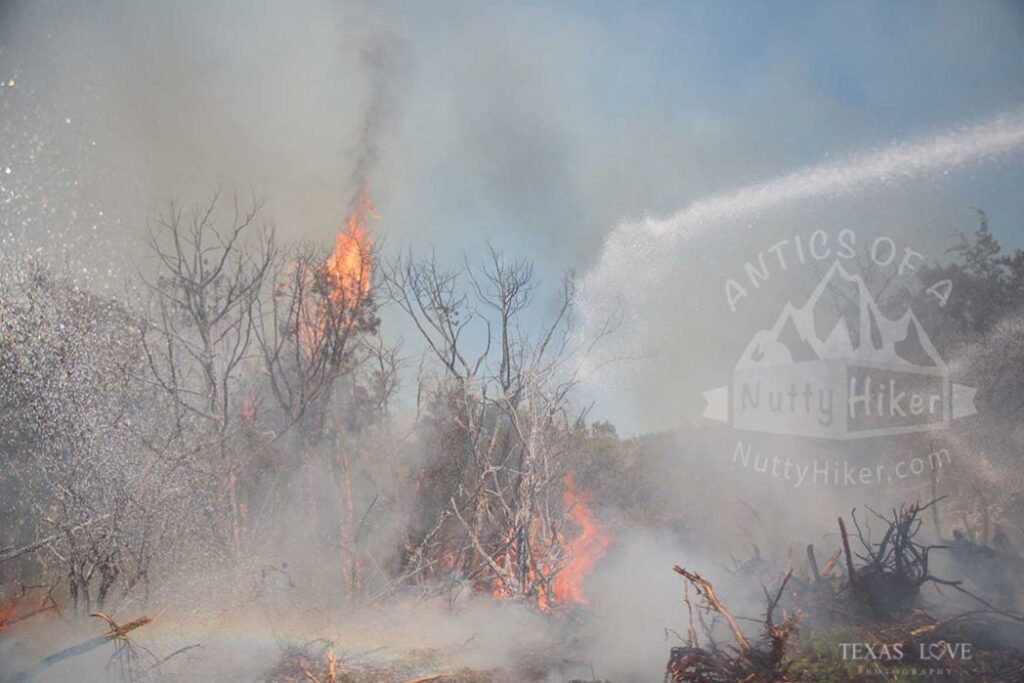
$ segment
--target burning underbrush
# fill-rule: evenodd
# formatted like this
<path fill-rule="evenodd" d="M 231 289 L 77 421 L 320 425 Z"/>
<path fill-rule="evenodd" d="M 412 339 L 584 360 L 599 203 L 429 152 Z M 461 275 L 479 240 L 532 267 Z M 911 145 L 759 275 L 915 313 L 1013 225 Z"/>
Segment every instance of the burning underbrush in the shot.
<path fill-rule="evenodd" d="M 999 680 L 1019 671 L 1020 558 L 1002 526 L 1024 518 L 1024 503 L 1011 492 L 983 503 L 980 525 L 964 490 L 950 495 L 963 528 L 925 544 L 922 521 L 938 504 L 848 514 L 821 546 L 787 554 L 783 539 L 820 531 L 818 519 L 795 520 L 786 500 L 765 491 L 749 510 L 778 522 L 774 540 L 735 567 L 727 581 L 694 571 L 726 555 L 735 518 L 714 500 L 735 494 L 711 457 L 712 430 L 623 439 L 610 423 L 594 423 L 573 398 L 588 354 L 619 322 L 612 313 L 594 338 L 580 339 L 575 282 L 568 275 L 555 290 L 545 325 L 531 308 L 540 288 L 531 263 L 489 249 L 479 263 L 447 266 L 432 255 L 381 258 L 371 228 L 376 214 L 364 183 L 330 248 L 280 243 L 257 227 L 258 205 L 219 212 L 216 199 L 189 212 L 173 205 L 153 225 L 150 266 L 135 298 L 124 300 L 93 294 L 27 258 L 0 270 L 0 451 L 0 499 L 7 524 L 0 531 L 0 676 L 61 681 L 85 671 L 113 680 L 322 681 L 472 681 L 560 683 L 570 680 L 648 681 L 664 672 L 663 627 L 690 621 L 667 666 L 671 681 L 841 680 L 921 663 L 922 654 L 893 663 L 847 657 L 842 645 L 915 647 L 970 642 L 973 658 L 942 666 Z M 418 334 L 424 353 L 414 361 L 380 338 L 386 304 Z M 656 578 L 680 556 L 689 560 L 680 610 L 656 611 L 683 591 Z M 751 612 L 751 593 L 768 608 L 753 625 L 729 610 Z"/>
<path fill-rule="evenodd" d="M 884 514 L 855 510 L 839 520 L 830 539 L 778 557 L 756 551 L 713 582 L 694 570 L 676 566 L 681 597 L 676 612 L 686 628 L 664 633 L 683 642 L 671 647 L 654 643 L 668 659 L 665 681 L 746 681 L 750 682 L 896 680 L 927 675 L 926 680 L 1014 681 L 1024 675 L 1024 622 L 1004 580 L 1020 562 L 1013 552 L 968 539 L 968 530 L 958 530 L 949 542 L 927 543 L 922 520 L 940 501 L 925 505 L 905 505 Z M 578 601 L 546 603 L 524 594 L 515 598 L 481 589 L 451 595 L 437 587 L 414 583 L 386 600 L 357 610 L 304 608 L 289 566 L 265 574 L 252 598 L 211 615 L 210 608 L 166 614 L 106 622 L 108 629 L 66 640 L 60 648 L 23 667 L 12 680 L 60 681 L 82 653 L 111 659 L 103 667 L 115 681 L 192 681 L 198 675 L 221 681 L 353 683 L 559 683 L 605 680 L 594 668 L 593 623 L 607 617 L 607 584 L 596 590 L 587 572 L 580 577 Z M 563 493 L 569 504 L 562 529 L 564 548 L 599 547 L 614 554 L 609 524 L 599 521 L 588 495 L 570 477 Z M 18 629 L 53 612 L 47 591 L 27 590 L 15 612 L 26 615 Z M 977 576 L 1004 578 L 989 581 L 948 574 L 964 554 L 990 562 Z M 259 647 L 247 641 L 225 642 L 224 634 L 259 631 L 270 638 Z M 730 604 L 752 615 L 748 591 L 758 587 L 762 610 L 754 619 L 739 615 Z M 610 677 L 614 683 L 650 680 L 635 674 Z"/>
<path fill-rule="evenodd" d="M 365 613 L 401 605 L 442 604 L 452 613 L 477 601 L 535 615 L 566 622 L 589 601 L 585 582 L 611 545 L 611 535 L 574 465 L 594 434 L 570 396 L 578 381 L 574 280 L 567 276 L 555 291 L 556 313 L 538 335 L 525 333 L 537 284 L 532 265 L 489 249 L 481 264 L 452 270 L 409 254 L 381 261 L 372 232 L 377 215 L 363 182 L 329 250 L 306 244 L 279 244 L 269 226 L 260 228 L 260 202 L 223 208 L 218 197 L 187 210 L 173 204 L 151 224 L 149 269 L 141 268 L 139 304 L 92 295 L 27 258 L 0 277 L 0 394 L 16 410 L 0 415 L 0 447 L 13 454 L 0 471 L 0 492 L 13 521 L 0 540 L 0 629 L 9 630 L 61 605 L 68 632 L 17 661 L 22 671 L 61 665 L 84 642 L 140 656 L 129 677 L 168 675 L 180 661 L 147 673 L 161 657 L 132 648 L 121 626 L 176 608 L 141 635 L 260 605 L 281 615 L 330 610 L 345 624 L 361 623 Z M 431 673 L 397 656 L 385 663 L 351 656 L 351 633 L 335 649 L 293 648 L 331 630 L 311 634 L 306 623 L 301 640 L 289 639 L 280 667 L 263 670 L 266 679 L 396 680 Z M 426 347 L 415 380 L 416 413 L 400 424 L 392 415 L 405 359 L 378 336 L 385 301 L 409 318 Z M 473 663 L 475 671 L 510 671 L 511 680 L 543 680 L 565 660 L 533 641 L 522 661 L 544 660 L 534 668 L 498 661 Z M 38 579 L 44 596 L 12 594 L 10 577 Z M 437 660 L 445 675 L 467 668 L 461 656 Z M 110 617 L 109 631 L 96 635 L 92 615 Z"/>

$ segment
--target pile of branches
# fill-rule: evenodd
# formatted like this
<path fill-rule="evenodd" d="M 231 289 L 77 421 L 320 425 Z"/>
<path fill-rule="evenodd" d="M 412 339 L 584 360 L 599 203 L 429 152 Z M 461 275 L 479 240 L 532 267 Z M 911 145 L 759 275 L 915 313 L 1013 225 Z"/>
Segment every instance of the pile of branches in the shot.
<path fill-rule="evenodd" d="M 926 585 L 955 590 L 988 610 L 998 612 L 990 603 L 967 588 L 964 581 L 941 578 L 932 573 L 930 559 L 933 551 L 949 549 L 947 545 L 925 544 L 918 540 L 922 524 L 922 513 L 938 503 L 940 498 L 923 505 L 919 503 L 901 505 L 886 516 L 868 508 L 871 517 L 861 518 L 855 508 L 850 515 L 855 533 L 850 535 L 845 519 L 839 517 L 838 524 L 841 548 L 835 551 L 820 569 L 813 544 L 807 546 L 807 578 L 793 581 L 794 602 L 817 621 L 827 623 L 898 623 L 920 612 L 921 591 Z M 880 539 L 875 542 L 872 521 L 881 522 L 882 529 Z M 834 571 L 841 556 L 846 569 L 845 574 Z"/>
<path fill-rule="evenodd" d="M 787 572 L 773 595 L 765 588 L 767 604 L 761 641 L 753 644 L 742 632 L 735 619 L 717 596 L 711 583 L 702 577 L 677 565 L 673 569 L 687 580 L 685 599 L 689 612 L 690 622 L 686 644 L 672 648 L 665 676 L 666 683 L 699 682 L 722 682 L 745 681 L 751 683 L 780 683 L 798 679 L 790 677 L 791 664 L 786 657 L 789 641 L 798 628 L 800 612 L 784 614 L 781 623 L 775 623 L 775 612 L 793 572 Z M 714 634 L 716 619 L 710 623 L 703 617 L 710 612 L 724 620 L 735 642 L 730 644 L 717 643 Z M 694 624 L 695 609 L 706 645 L 701 645 Z M 689 592 L 692 585 L 701 601 L 695 608 Z"/>
<path fill-rule="evenodd" d="M 838 518 L 841 546 L 820 565 L 813 545 L 807 546 L 807 573 L 797 577 L 789 567 L 773 591 L 764 590 L 767 603 L 760 641 L 751 643 L 705 578 L 676 566 L 675 571 L 687 579 L 686 604 L 690 614 L 690 627 L 685 646 L 672 647 L 665 682 L 712 681 L 780 682 L 803 679 L 803 667 L 817 660 L 839 660 L 838 652 L 829 655 L 815 654 L 809 646 L 813 629 L 853 628 L 858 643 L 899 645 L 906 655 L 898 664 L 923 667 L 921 649 L 949 643 L 969 643 L 973 650 L 970 659 L 948 657 L 927 662 L 965 680 L 1024 680 L 1024 656 L 1014 644 L 1024 642 L 1024 618 L 999 609 L 971 591 L 963 581 L 940 578 L 932 573 L 930 561 L 932 551 L 948 549 L 946 545 L 932 545 L 919 541 L 922 513 L 939 501 L 903 505 L 884 515 L 869 509 L 870 518 L 851 511 L 853 534 L 849 533 L 845 519 Z M 976 608 L 935 616 L 922 606 L 921 590 L 932 584 L 942 596 L 947 588 L 960 593 L 978 603 Z M 719 618 L 726 624 L 734 642 L 720 643 L 714 639 Z M 883 662 L 864 662 L 865 668 L 880 667 L 876 674 L 888 677 Z M 693 624 L 695 611 L 704 636 L 699 643 Z M 692 585 L 702 602 L 695 607 L 688 596 Z M 783 606 L 783 622 L 775 623 L 774 612 Z M 875 536 L 871 525 L 880 526 L 880 536 Z M 708 613 L 714 616 L 710 625 L 704 618 Z"/>
<path fill-rule="evenodd" d="M 887 517 L 869 508 L 871 515 L 883 524 L 885 530 L 879 542 L 873 542 L 870 519 L 858 520 L 856 508 L 850 512 L 861 548 L 859 552 L 851 553 L 849 536 L 843 518 L 838 520 L 848 572 L 848 587 L 854 606 L 865 609 L 875 616 L 899 615 L 917 602 L 922 587 L 928 583 L 950 587 L 970 595 L 960 581 L 950 581 L 936 577 L 929 570 L 929 560 L 931 551 L 948 547 L 943 545 L 926 545 L 915 540 L 922 525 L 921 513 L 938 503 L 940 498 L 923 505 L 918 503 L 902 505 Z M 860 560 L 860 565 L 855 567 L 854 557 Z"/>
<path fill-rule="evenodd" d="M 971 643 L 975 653 L 970 660 L 944 659 L 941 665 L 952 673 L 981 680 L 1019 680 L 1024 679 L 1024 658 L 1019 651 L 1007 645 L 1007 641 L 1024 642 L 1024 618 L 996 607 L 967 587 L 964 581 L 941 578 L 932 573 L 930 561 L 932 551 L 950 549 L 948 545 L 926 544 L 918 540 L 923 522 L 921 514 L 940 503 L 941 497 L 924 504 L 905 504 L 893 509 L 887 516 L 868 508 L 871 517 L 859 519 L 855 508 L 851 513 L 857 550 L 851 549 L 851 536 L 842 517 L 837 520 L 843 548 L 839 551 L 845 559 L 846 577 L 816 574 L 813 546 L 808 546 L 808 562 L 811 576 L 810 589 L 797 597 L 810 615 L 824 623 L 855 626 L 864 642 L 901 644 L 908 664 L 918 662 L 919 647 L 937 643 Z M 921 590 L 931 584 L 944 596 L 943 589 L 951 589 L 967 597 L 977 605 L 975 609 L 939 616 L 929 613 L 921 604 Z M 878 541 L 873 540 L 872 521 L 881 522 L 881 535 Z M 828 569 L 835 565 L 830 559 Z"/>

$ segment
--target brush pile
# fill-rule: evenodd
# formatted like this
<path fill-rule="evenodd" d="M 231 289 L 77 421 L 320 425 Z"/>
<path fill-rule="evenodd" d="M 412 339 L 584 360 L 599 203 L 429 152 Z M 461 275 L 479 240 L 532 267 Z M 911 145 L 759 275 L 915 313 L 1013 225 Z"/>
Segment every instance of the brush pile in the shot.
<path fill-rule="evenodd" d="M 672 683 L 688 681 L 712 682 L 747 681 L 782 681 L 797 680 L 789 677 L 790 664 L 785 656 L 789 640 L 797 629 L 800 617 L 799 613 L 784 615 L 781 624 L 775 624 L 774 614 L 792 573 L 784 575 L 774 595 L 765 592 L 768 603 L 764 620 L 761 642 L 753 643 L 742 633 L 735 619 L 718 598 L 710 582 L 698 575 L 677 566 L 673 569 L 688 581 L 685 600 L 690 616 L 690 626 L 686 645 L 672 648 L 665 680 Z M 730 645 L 719 645 L 714 638 L 714 625 L 707 622 L 704 617 L 707 612 L 725 620 L 735 642 Z M 694 607 L 688 591 L 692 585 L 702 601 L 697 607 L 698 619 L 709 647 L 700 647 L 693 623 Z"/>
<path fill-rule="evenodd" d="M 705 578 L 677 566 L 674 570 L 687 580 L 685 600 L 691 624 L 684 645 L 671 648 L 665 682 L 702 681 L 738 681 L 769 683 L 803 680 L 853 681 L 867 675 L 884 680 L 897 680 L 906 675 L 946 677 L 957 680 L 994 681 L 1024 680 L 1024 617 L 998 608 L 978 593 L 978 583 L 940 578 L 932 573 L 930 560 L 935 550 L 967 551 L 963 545 L 930 545 L 920 542 L 921 514 L 939 501 L 902 506 L 885 516 L 871 510 L 868 520 L 851 512 L 854 534 L 849 534 L 845 520 L 838 519 L 841 546 L 820 567 L 812 544 L 807 547 L 806 572 L 796 577 L 790 565 L 772 589 L 764 589 L 767 606 L 756 640 L 747 636 Z M 929 612 L 921 591 L 928 585 L 944 598 L 949 591 L 974 604 L 969 608 L 948 604 Z M 881 527 L 878 541 L 873 540 L 872 521 Z M 701 602 L 694 606 L 689 589 L 694 588 Z M 836 572 L 841 557 L 847 571 Z M 988 555 L 980 545 L 973 550 Z M 774 617 L 781 610 L 781 623 Z M 983 576 L 990 576 L 992 564 Z"/>

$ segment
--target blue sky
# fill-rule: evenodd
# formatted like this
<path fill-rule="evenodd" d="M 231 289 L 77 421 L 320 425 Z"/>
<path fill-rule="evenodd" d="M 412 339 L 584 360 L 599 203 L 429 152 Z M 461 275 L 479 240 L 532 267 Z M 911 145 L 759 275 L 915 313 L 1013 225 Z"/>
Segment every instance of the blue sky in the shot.
<path fill-rule="evenodd" d="M 607 101 L 622 106 L 622 115 L 635 115 L 652 108 L 683 116 L 694 114 L 742 121 L 771 135 L 780 135 L 789 149 L 818 153 L 816 137 L 834 138 L 841 144 L 858 144 L 876 137 L 913 133 L 919 126 L 941 125 L 1019 103 L 1024 92 L 1024 5 L 992 2 L 810 3 L 707 2 L 654 4 L 638 11 L 636 5 L 580 3 L 572 5 L 600 30 L 606 50 L 601 50 L 593 65 L 600 77 L 592 80 L 596 101 Z"/>
<path fill-rule="evenodd" d="M 609 3 L 499 4 L 448 13 L 431 6 L 394 21 L 411 39 L 411 50 L 430 82 L 453 85 L 453 121 L 462 127 L 452 142 L 473 152 L 432 159 L 433 168 L 459 188 L 470 186 L 478 195 L 467 222 L 492 225 L 495 235 L 511 233 L 531 250 L 540 225 L 560 237 L 551 244 L 557 257 L 587 263 L 611 223 L 648 212 L 668 213 L 706 194 L 769 178 L 805 165 L 935 133 L 1024 106 L 1024 5 L 1009 3 Z M 1015 188 L 1021 176 L 1000 168 L 988 178 L 963 178 L 964 205 L 984 204 L 993 215 L 994 228 L 1013 244 L 1022 205 Z M 479 117 L 495 126 L 493 138 L 479 135 Z M 502 94 L 487 93 L 482 81 L 504 84 Z M 524 165 L 531 178 L 512 177 Z M 565 226 L 575 231 L 573 239 L 564 240 Z M 500 188 L 486 186 L 491 174 Z M 530 201 L 547 208 L 535 212 Z"/>

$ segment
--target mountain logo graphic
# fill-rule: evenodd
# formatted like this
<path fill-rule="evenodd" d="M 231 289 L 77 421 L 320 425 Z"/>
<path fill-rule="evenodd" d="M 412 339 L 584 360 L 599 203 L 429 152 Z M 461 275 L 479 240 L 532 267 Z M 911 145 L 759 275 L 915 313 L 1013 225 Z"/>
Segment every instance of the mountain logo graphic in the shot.
<path fill-rule="evenodd" d="M 860 275 L 851 275 L 836 260 L 800 309 L 787 302 L 773 326 L 755 333 L 734 368 L 731 385 L 706 391 L 706 418 L 728 422 L 740 430 L 832 439 L 850 439 L 948 428 L 951 420 L 976 413 L 973 388 L 950 382 L 949 370 L 911 309 L 894 321 L 883 315 Z"/>

